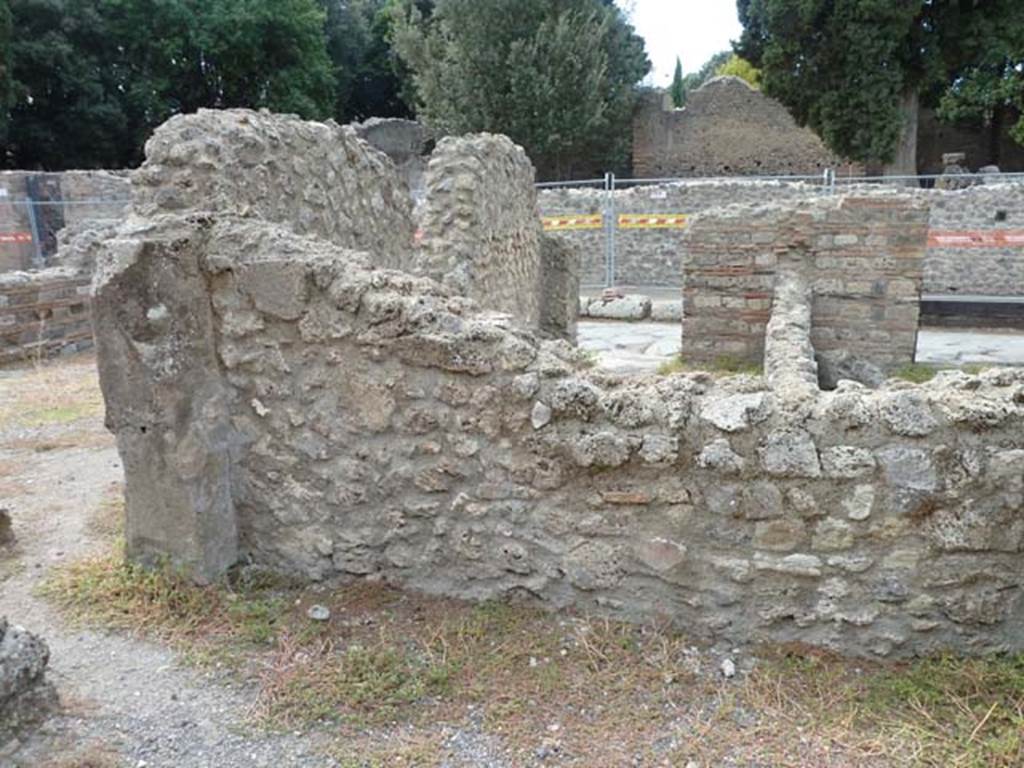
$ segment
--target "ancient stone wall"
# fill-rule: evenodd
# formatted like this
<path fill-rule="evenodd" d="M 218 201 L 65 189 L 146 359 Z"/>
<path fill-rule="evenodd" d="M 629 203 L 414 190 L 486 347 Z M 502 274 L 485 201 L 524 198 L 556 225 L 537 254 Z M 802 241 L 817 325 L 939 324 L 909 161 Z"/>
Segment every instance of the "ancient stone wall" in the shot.
<path fill-rule="evenodd" d="M 982 185 L 954 191 L 922 190 L 914 193 L 930 206 L 930 236 L 926 262 L 924 291 L 931 294 L 973 294 L 1007 296 L 1024 296 L 1024 183 Z"/>
<path fill-rule="evenodd" d="M 41 173 L 21 171 L 0 171 L 0 272 L 24 270 L 59 266 L 58 244 L 65 228 L 77 229 L 92 221 L 118 221 L 122 219 L 129 196 L 129 180 L 127 174 L 103 171 L 71 171 L 56 173 Z"/>
<path fill-rule="evenodd" d="M 330 123 L 305 122 L 289 116 L 246 110 L 200 110 L 195 114 L 174 117 L 158 128 L 146 145 L 146 163 L 132 176 L 134 211 L 141 216 L 170 212 L 234 213 L 286 224 L 297 233 L 313 235 L 346 247 L 370 252 L 381 266 L 408 268 L 413 236 L 411 206 L 406 189 L 389 160 L 357 137 L 354 129 Z"/>
<path fill-rule="evenodd" d="M 758 363 L 763 359 L 765 331 L 778 272 L 799 271 L 813 291 L 812 340 L 818 353 L 840 349 L 888 370 L 914 361 L 924 257 L 927 240 L 928 207 L 910 197 L 880 195 L 868 197 L 840 197 L 776 206 L 733 206 L 697 215 L 685 235 L 685 259 L 683 267 L 683 359 L 711 363 L 720 358 L 736 358 Z"/>
<path fill-rule="evenodd" d="M 0 362 L 16 361 L 58 353 L 70 353 L 91 347 L 92 333 L 90 317 L 90 276 L 69 268 L 52 268 L 30 272 L 11 272 L 0 274 Z"/>
<path fill-rule="evenodd" d="M 661 93 L 652 94 L 642 102 L 634 118 L 633 135 L 633 176 L 639 178 L 703 176 L 763 175 L 817 175 L 827 168 L 847 168 L 851 167 L 832 153 L 810 129 L 799 127 L 782 104 L 754 89 L 740 78 L 725 76 L 711 79 L 699 89 L 690 93 L 684 110 L 665 110 Z"/>
<path fill-rule="evenodd" d="M 939 120 L 932 109 L 922 108 L 919 115 L 918 148 L 917 167 L 920 174 L 941 174 L 944 167 L 942 160 L 943 153 L 962 152 L 966 154 L 966 164 L 969 169 L 976 171 L 985 166 L 996 163 L 1003 172 L 1024 172 L 1024 146 L 1014 141 L 1009 132 L 1018 119 L 1018 115 L 1006 115 L 996 138 L 989 127 L 944 122 Z"/>
<path fill-rule="evenodd" d="M 781 301 L 768 355 L 798 357 L 796 366 L 769 362 L 770 381 L 748 376 L 719 379 L 704 374 L 628 379 L 585 374 L 563 343 L 539 342 L 432 281 L 373 268 L 361 255 L 265 222 L 218 216 L 204 222 L 172 217 L 153 219 L 151 230 L 122 238 L 100 266 L 95 289 L 102 386 L 126 469 L 129 554 L 143 560 L 169 556 L 201 578 L 214 578 L 238 558 L 314 579 L 339 574 L 376 577 L 414 589 L 480 600 L 526 593 L 545 603 L 637 619 L 669 618 L 697 635 L 741 641 L 801 641 L 860 655 L 905 655 L 947 648 L 976 653 L 1022 647 L 1024 520 L 1024 370 L 944 374 L 927 386 L 895 385 L 872 392 L 847 383 L 833 393 L 801 388 L 774 372 L 811 367 L 799 289 Z M 903 230 L 924 227 L 916 208 L 871 202 L 877 215 Z M 889 240 L 890 259 L 902 258 L 902 245 Z"/>
<path fill-rule="evenodd" d="M 1022 295 L 1024 285 L 1024 183 L 995 183 L 948 191 L 889 187 L 837 186 L 839 194 L 914 196 L 929 206 L 931 235 L 924 266 L 924 293 L 940 294 Z M 696 181 L 621 190 L 614 193 L 615 214 L 692 214 L 733 204 L 761 204 L 829 196 L 820 185 L 800 183 L 738 181 Z M 620 228 L 616 235 L 616 284 L 679 286 L 685 239 L 681 228 Z M 600 214 L 604 209 L 607 193 L 598 189 L 545 189 L 538 194 L 543 217 Z M 605 271 L 605 233 L 600 229 L 553 231 L 549 234 L 581 247 L 583 284 L 602 285 Z"/>
<path fill-rule="evenodd" d="M 509 313 L 531 327 L 537 327 L 540 318 L 541 266 L 539 258 L 542 231 L 534 186 L 534 169 L 522 148 L 503 136 L 479 134 L 441 139 L 431 157 L 426 176 L 426 197 L 419 215 L 421 241 L 414 271 L 442 282 L 474 300 L 487 309 Z"/>

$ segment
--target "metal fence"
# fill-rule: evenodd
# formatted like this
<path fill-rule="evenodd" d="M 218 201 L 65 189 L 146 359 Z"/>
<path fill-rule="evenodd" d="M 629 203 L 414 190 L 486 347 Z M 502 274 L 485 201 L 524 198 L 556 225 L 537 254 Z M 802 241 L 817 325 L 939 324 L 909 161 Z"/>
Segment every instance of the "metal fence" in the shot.
<path fill-rule="evenodd" d="M 47 200 L 16 199 L 0 196 L 0 271 L 23 269 L 40 269 L 51 265 L 57 250 L 57 234 L 66 227 L 89 221 L 105 220 L 116 221 L 121 219 L 130 200 L 126 198 L 110 198 Z"/>
<path fill-rule="evenodd" d="M 822 194 L 834 194 L 859 186 L 934 189 L 940 179 L 948 182 L 951 189 L 994 183 L 1024 183 L 1024 173 L 985 174 L 981 173 L 868 176 L 841 175 L 830 167 L 815 175 L 718 176 L 698 177 L 620 178 L 609 172 L 603 178 L 537 183 L 538 190 L 561 189 L 596 189 L 603 192 L 600 214 L 563 214 L 543 216 L 545 229 L 569 231 L 589 230 L 601 232 L 604 261 L 602 282 L 584 282 L 584 288 L 610 287 L 616 284 L 619 230 L 650 228 L 657 229 L 685 229 L 688 211 L 657 214 L 622 214 L 617 209 L 616 192 L 636 188 L 676 184 L 722 182 L 745 183 L 800 183 L 820 189 Z"/>

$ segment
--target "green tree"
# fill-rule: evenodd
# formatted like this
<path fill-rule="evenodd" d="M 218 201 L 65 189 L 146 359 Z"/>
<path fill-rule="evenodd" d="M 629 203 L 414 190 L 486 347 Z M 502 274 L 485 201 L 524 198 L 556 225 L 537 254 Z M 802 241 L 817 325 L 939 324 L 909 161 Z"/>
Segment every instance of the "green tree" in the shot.
<path fill-rule="evenodd" d="M 120 167 L 124 146 L 129 143 L 117 72 L 109 65 L 107 29 L 96 2 L 89 0 L 11 0 L 12 38 L 10 52 L 13 99 L 8 114 L 6 153 L 0 160 L 14 167 L 37 169 Z"/>
<path fill-rule="evenodd" d="M 130 166 L 141 160 L 142 145 L 154 127 L 173 114 L 208 107 L 262 107 L 323 119 L 333 113 L 334 82 L 324 36 L 325 15 L 315 0 L 10 0 L 13 20 L 12 66 L 14 102 L 9 112 L 7 154 L 0 161 L 14 167 L 53 169 Z"/>
<path fill-rule="evenodd" d="M 411 111 L 401 97 L 402 84 L 398 75 L 389 41 L 391 21 L 387 9 L 389 0 L 325 0 L 327 15 L 326 33 L 328 54 L 331 59 L 336 86 L 334 117 L 341 122 L 364 119 L 369 116 L 410 117 Z"/>
<path fill-rule="evenodd" d="M 12 63 L 11 50 L 12 28 L 12 18 L 9 6 L 8 0 L 0 0 L 0 143 L 6 144 L 8 117 L 13 98 L 13 81 L 11 71 Z M 0 152 L 0 165 L 3 161 L 3 152 Z"/>
<path fill-rule="evenodd" d="M 697 72 L 687 74 L 684 78 L 684 89 L 687 94 L 699 88 L 708 80 L 715 76 L 720 67 L 730 60 L 734 53 L 728 50 L 719 52 L 711 56 L 701 67 Z"/>
<path fill-rule="evenodd" d="M 1016 119 L 1009 132 L 1018 143 L 1024 144 L 1024 21 L 1018 18 L 1010 21 L 1021 26 L 1015 29 L 1006 30 L 1008 34 L 990 37 L 981 55 L 969 66 L 959 72 L 943 93 L 940 100 L 939 116 L 951 121 L 966 121 L 990 127 L 990 160 L 998 163 L 1003 130 L 1009 120 Z"/>
<path fill-rule="evenodd" d="M 395 47 L 412 72 L 420 116 L 440 135 L 478 131 L 503 132 L 525 147 L 542 177 L 569 177 L 623 164 L 628 156 L 629 130 L 637 84 L 650 68 L 642 43 L 612 0 L 439 0 L 429 20 L 407 4 L 397 19 L 394 34 Z"/>
<path fill-rule="evenodd" d="M 835 152 L 856 160 L 886 163 L 899 171 L 916 171 L 916 118 L 919 101 L 945 89 L 996 40 L 1019 32 L 1024 5 L 1017 0 L 832 0 L 736 0 L 744 32 L 735 50 L 762 71 L 763 91 L 785 103 L 799 123 L 811 126 Z"/>
<path fill-rule="evenodd" d="M 745 59 L 734 54 L 715 71 L 716 76 L 733 76 L 741 78 L 754 88 L 760 88 L 760 71 Z"/>
<path fill-rule="evenodd" d="M 673 107 L 677 109 L 681 108 L 685 105 L 686 99 L 686 92 L 684 83 L 682 66 L 680 58 L 677 56 L 673 78 L 669 91 Z"/>

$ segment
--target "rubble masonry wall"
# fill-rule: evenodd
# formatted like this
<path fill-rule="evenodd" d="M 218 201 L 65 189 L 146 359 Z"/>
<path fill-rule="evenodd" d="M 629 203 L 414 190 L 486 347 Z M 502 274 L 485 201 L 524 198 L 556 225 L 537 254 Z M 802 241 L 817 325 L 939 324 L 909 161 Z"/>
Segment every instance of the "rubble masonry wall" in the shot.
<path fill-rule="evenodd" d="M 522 319 L 527 327 L 537 327 L 540 321 L 542 266 L 539 256 L 543 234 L 538 216 L 533 167 L 523 149 L 504 136 L 481 134 L 441 139 L 431 157 L 426 172 L 426 198 L 419 212 L 421 239 L 414 272 L 439 280 L 491 310 L 505 312 Z"/>
<path fill-rule="evenodd" d="M 973 654 L 1021 647 L 1024 525 L 1024 371 L 948 372 L 923 387 L 895 383 L 873 392 L 848 383 L 822 393 L 799 377 L 714 377 L 703 373 L 628 379 L 585 372 L 565 342 L 540 342 L 433 281 L 372 267 L 365 256 L 264 221 L 219 215 L 204 219 L 156 216 L 147 231 L 125 232 L 101 262 L 94 287 L 102 387 L 127 474 L 128 554 L 143 562 L 169 557 L 201 579 L 214 579 L 240 558 L 315 580 L 336 575 L 376 577 L 411 589 L 472 599 L 528 594 L 542 603 L 640 620 L 668 619 L 698 635 L 741 641 L 800 641 L 856 655 L 902 656 L 944 649 Z M 768 372 L 811 367 L 798 282 L 775 315 Z M 793 366 L 773 361 L 793 354 Z"/>
<path fill-rule="evenodd" d="M 72 269 L 58 267 L 34 272 L 9 272 L 0 274 L 0 363 L 18 361 L 59 353 L 69 353 L 86 349 L 92 345 L 89 300 L 91 277 Z"/>
<path fill-rule="evenodd" d="M 242 561 L 308 578 L 371 577 L 421 591 L 478 600 L 528 594 L 541 603 L 639 620 L 670 620 L 700 636 L 741 641 L 799 641 L 866 656 L 904 656 L 947 648 L 969 654 L 1022 648 L 1024 640 L 1024 437 L 1024 370 L 943 373 L 923 387 L 894 382 L 873 391 L 848 382 L 826 393 L 815 385 L 810 299 L 827 248 L 820 242 L 803 246 L 804 219 L 855 228 L 898 224 L 908 241 L 886 240 L 887 258 L 921 260 L 913 230 L 924 227 L 921 208 L 905 202 L 852 200 L 758 214 L 787 247 L 771 270 L 766 376 L 717 377 L 704 373 L 626 378 L 592 372 L 565 341 L 546 341 L 444 283 L 379 266 L 389 255 L 345 246 L 378 235 L 318 228 L 319 200 L 299 222 L 269 220 L 237 205 L 201 212 L 164 203 L 192 187 L 186 165 L 161 170 L 171 189 L 148 188 L 130 218 L 100 242 L 92 292 L 101 384 L 126 474 L 127 554 L 141 563 L 170 561 L 208 582 Z M 379 172 L 356 151 L 337 173 L 374 196 Z M 213 199 L 232 199 L 233 164 L 219 180 L 207 166 L 197 172 Z M 281 143 L 297 142 L 285 124 L 267 120 Z"/>

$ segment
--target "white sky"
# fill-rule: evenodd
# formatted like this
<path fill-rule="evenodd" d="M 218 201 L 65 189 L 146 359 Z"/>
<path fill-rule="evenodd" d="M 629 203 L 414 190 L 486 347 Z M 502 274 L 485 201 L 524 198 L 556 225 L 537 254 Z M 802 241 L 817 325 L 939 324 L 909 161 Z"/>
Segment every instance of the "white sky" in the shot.
<path fill-rule="evenodd" d="M 740 36 L 742 29 L 738 21 L 735 0 L 617 0 L 618 4 L 627 11 L 639 35 L 645 38 L 647 53 L 654 67 L 648 81 L 657 86 L 665 86 L 671 81 L 677 54 L 681 59 L 684 73 L 696 71 L 713 53 L 730 48 L 730 42 Z"/>

